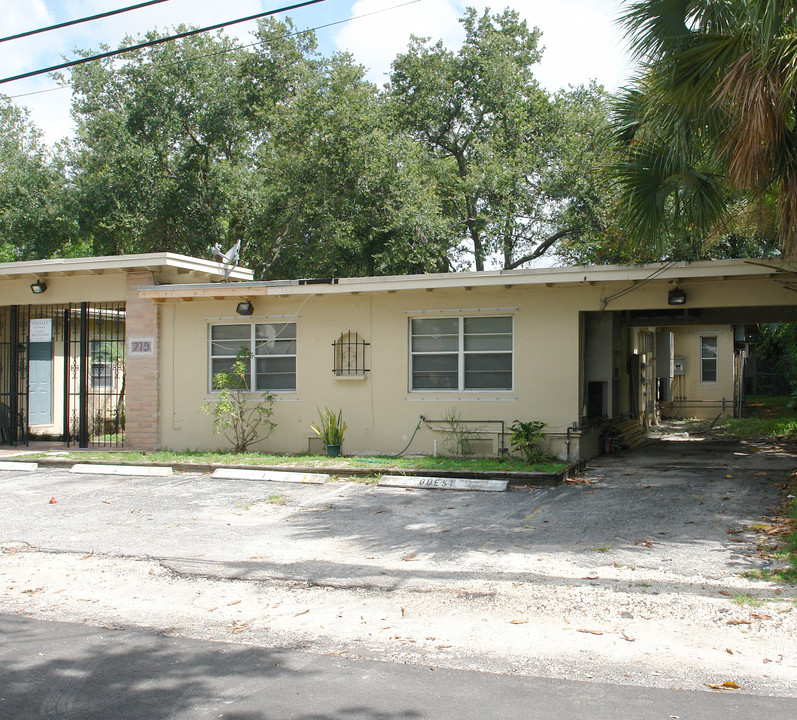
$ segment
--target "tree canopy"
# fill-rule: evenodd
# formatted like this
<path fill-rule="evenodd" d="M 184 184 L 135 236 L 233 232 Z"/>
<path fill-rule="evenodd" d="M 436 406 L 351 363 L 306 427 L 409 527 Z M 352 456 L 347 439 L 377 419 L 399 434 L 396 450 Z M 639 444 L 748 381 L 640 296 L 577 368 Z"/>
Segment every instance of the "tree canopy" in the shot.
<path fill-rule="evenodd" d="M 605 161 L 608 96 L 597 84 L 549 94 L 534 79 L 534 67 L 541 57 L 540 34 L 511 10 L 496 14 L 468 9 L 461 19 L 467 37 L 457 51 L 418 37 L 395 60 L 389 83 L 382 89 L 367 81 L 365 69 L 344 53 L 322 56 L 312 32 L 299 32 L 290 20 L 261 20 L 252 45 L 245 48 L 222 34 L 193 36 L 73 68 L 68 78 L 77 136 L 68 144 L 51 152 L 23 114 L 7 101 L 0 106 L 0 251 L 8 260 L 73 255 L 171 251 L 204 256 L 215 242 L 225 247 L 241 241 L 243 262 L 254 268 L 257 278 L 395 274 L 497 266 L 511 269 L 553 250 L 566 258 L 597 256 L 598 238 L 612 234 L 610 196 L 595 167 Z M 125 45 L 136 45 L 142 38 L 126 38 Z"/>
<path fill-rule="evenodd" d="M 457 53 L 425 38 L 413 38 L 408 49 L 394 61 L 389 91 L 399 127 L 407 131 L 425 147 L 442 181 L 444 210 L 459 238 L 465 241 L 477 270 L 483 269 L 488 255 L 499 256 L 502 267 L 511 269 L 542 255 L 559 240 L 595 226 L 596 216 L 577 211 L 587 201 L 589 178 L 594 169 L 583 162 L 586 158 L 596 159 L 586 128 L 577 128 L 578 117 L 591 112 L 599 130 L 604 123 L 597 115 L 606 111 L 603 91 L 595 85 L 551 96 L 534 80 L 533 69 L 541 56 L 539 29 L 530 29 L 514 10 L 506 10 L 499 15 L 479 14 L 470 7 L 461 20 L 465 30 L 465 40 Z"/>
<path fill-rule="evenodd" d="M 81 253 L 87 248 L 76 246 L 75 241 L 77 227 L 63 159 L 61 155 L 48 149 L 44 143 L 40 132 L 32 125 L 26 112 L 18 108 L 6 97 L 0 95 L 0 260 L 8 261 L 57 256 L 71 251 Z"/>

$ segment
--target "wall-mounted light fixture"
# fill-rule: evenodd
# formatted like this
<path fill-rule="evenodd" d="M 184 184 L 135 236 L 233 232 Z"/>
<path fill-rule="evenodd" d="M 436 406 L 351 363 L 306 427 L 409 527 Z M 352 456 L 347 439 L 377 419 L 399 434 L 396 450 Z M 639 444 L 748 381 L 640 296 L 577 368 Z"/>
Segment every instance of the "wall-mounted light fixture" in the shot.
<path fill-rule="evenodd" d="M 30 285 L 31 292 L 34 294 L 43 294 L 47 289 L 47 285 L 45 281 L 38 280 Z"/>
<path fill-rule="evenodd" d="M 682 305 L 686 303 L 686 293 L 682 290 L 677 287 L 670 290 L 668 294 L 668 305 Z"/>
<path fill-rule="evenodd" d="M 252 316 L 254 309 L 253 305 L 250 301 L 246 300 L 239 303 L 236 308 L 236 313 L 243 316 Z"/>

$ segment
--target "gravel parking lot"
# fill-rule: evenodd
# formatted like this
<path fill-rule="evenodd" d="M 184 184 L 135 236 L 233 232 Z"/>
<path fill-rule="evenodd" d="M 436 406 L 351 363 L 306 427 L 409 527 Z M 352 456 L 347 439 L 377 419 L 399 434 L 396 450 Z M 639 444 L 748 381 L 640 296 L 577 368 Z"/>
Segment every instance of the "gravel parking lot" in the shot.
<path fill-rule="evenodd" d="M 721 443 L 653 442 L 628 456 L 600 458 L 574 483 L 548 489 L 516 488 L 506 493 L 465 493 L 389 488 L 339 481 L 313 486 L 213 479 L 201 474 L 177 474 L 169 478 L 110 477 L 55 470 L 0 472 L 0 593 L 4 612 L 111 627 L 148 627 L 169 635 L 308 649 L 312 651 L 447 667 L 691 689 L 732 681 L 748 692 L 797 696 L 797 612 L 795 588 L 745 578 L 739 573 L 766 563 L 756 549 L 763 536 L 755 527 L 779 499 L 779 484 L 797 462 L 793 449 Z"/>

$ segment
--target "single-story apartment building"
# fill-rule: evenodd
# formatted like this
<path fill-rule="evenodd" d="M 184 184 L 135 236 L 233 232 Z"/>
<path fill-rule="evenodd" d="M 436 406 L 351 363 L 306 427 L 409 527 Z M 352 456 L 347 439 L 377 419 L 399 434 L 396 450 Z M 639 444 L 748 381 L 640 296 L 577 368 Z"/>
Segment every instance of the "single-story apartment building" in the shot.
<path fill-rule="evenodd" d="M 273 452 L 298 453 L 321 449 L 310 427 L 323 407 L 341 411 L 348 425 L 343 452 L 385 454 L 443 451 L 451 416 L 469 424 L 476 453 L 495 454 L 507 449 L 507 428 L 515 420 L 542 420 L 550 452 L 572 460 L 597 454 L 602 426 L 610 419 L 633 418 L 645 427 L 663 416 L 712 416 L 737 412 L 745 351 L 745 324 L 797 320 L 796 269 L 780 261 L 732 260 L 353 278 L 253 282 L 250 271 L 168 253 L 0 264 L 0 400 L 9 418 L 3 433 L 10 442 L 41 433 L 86 446 L 98 439 L 138 449 L 223 449 L 226 440 L 212 433 L 212 419 L 199 409 L 214 399 L 213 374 L 229 368 L 241 345 L 251 350 L 248 375 L 254 398 L 267 391 L 275 397 L 272 434 L 256 448 Z"/>

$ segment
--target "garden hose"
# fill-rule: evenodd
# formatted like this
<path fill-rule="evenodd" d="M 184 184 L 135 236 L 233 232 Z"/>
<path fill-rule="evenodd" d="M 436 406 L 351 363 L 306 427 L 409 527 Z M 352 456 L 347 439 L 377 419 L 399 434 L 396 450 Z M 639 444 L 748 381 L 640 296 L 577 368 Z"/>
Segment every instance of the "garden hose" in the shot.
<path fill-rule="evenodd" d="M 419 420 L 417 425 L 409 441 L 405 447 L 397 454 L 389 455 L 386 457 L 398 457 L 402 455 L 409 447 L 414 439 L 415 436 L 422 423 L 424 422 L 424 417 L 419 415 Z"/>

